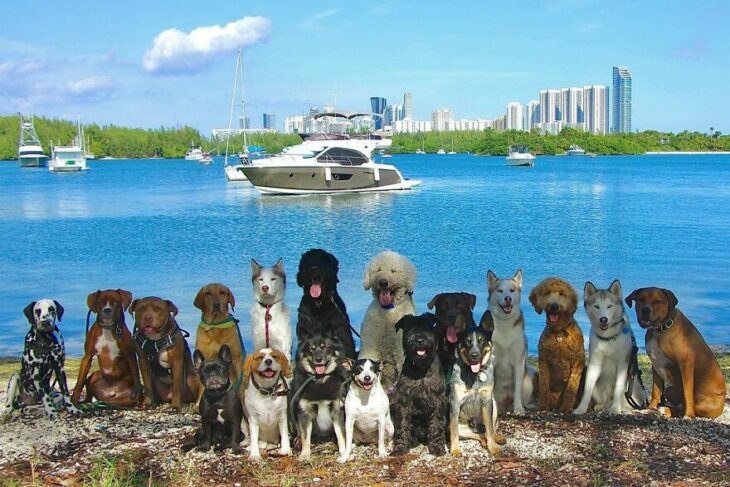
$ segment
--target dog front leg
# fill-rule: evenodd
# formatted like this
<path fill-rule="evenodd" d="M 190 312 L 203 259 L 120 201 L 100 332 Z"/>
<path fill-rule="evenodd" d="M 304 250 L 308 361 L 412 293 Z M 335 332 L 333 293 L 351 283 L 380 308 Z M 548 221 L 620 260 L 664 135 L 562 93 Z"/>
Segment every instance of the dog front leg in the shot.
<path fill-rule="evenodd" d="M 135 346 L 139 359 L 139 368 L 144 388 L 143 395 L 144 393 L 144 399 L 143 404 L 148 407 L 155 407 L 157 404 L 157 400 L 153 376 L 149 362 L 143 351 L 136 344 Z"/>
<path fill-rule="evenodd" d="M 432 416 L 429 420 L 428 431 L 428 449 L 429 453 L 436 456 L 444 456 L 445 450 L 444 446 L 446 435 L 447 404 L 445 400 L 442 400 L 440 406 L 435 409 Z"/>
<path fill-rule="evenodd" d="M 486 431 L 487 448 L 491 455 L 496 456 L 501 455 L 501 449 L 497 444 L 495 436 L 496 434 L 496 418 L 495 403 L 491 397 L 491 395 L 481 394 L 482 410 L 482 418 Z"/>
<path fill-rule="evenodd" d="M 55 404 L 52 397 L 51 392 L 50 384 L 43 384 L 38 380 L 34 378 L 33 383 L 35 390 L 40 394 L 41 398 L 41 402 L 48 417 L 54 419 L 58 415 Z M 37 377 L 38 375 L 37 371 L 34 370 L 33 377 Z"/>
<path fill-rule="evenodd" d="M 346 450 L 346 441 L 344 430 L 344 424 L 345 420 L 344 415 L 344 408 L 341 404 L 339 408 L 334 407 L 333 416 L 333 427 L 335 434 L 337 442 L 340 457 L 345 456 Z"/>
<path fill-rule="evenodd" d="M 523 352 L 514 366 L 513 371 L 513 383 L 514 387 L 513 392 L 513 413 L 517 415 L 521 415 L 525 412 L 522 399 L 523 393 L 523 384 L 526 371 L 526 352 Z"/>
<path fill-rule="evenodd" d="M 261 456 L 259 446 L 259 424 L 258 419 L 255 414 L 249 416 L 249 422 L 248 420 L 249 430 L 249 460 L 254 461 L 261 461 Z"/>
<path fill-rule="evenodd" d="M 455 457 L 460 457 L 462 454 L 460 447 L 459 434 L 459 422 L 458 422 L 460 411 L 460 405 L 458 401 L 452 401 L 450 405 L 449 425 L 450 443 L 450 454 Z"/>
<path fill-rule="evenodd" d="M 409 449 L 409 443 L 412 435 L 411 416 L 407 410 L 402 412 L 400 407 L 396 407 L 393 414 L 394 424 L 394 445 L 390 456 L 401 456 L 407 454 Z"/>
<path fill-rule="evenodd" d="M 168 358 L 171 362 L 172 388 L 172 396 L 171 405 L 173 409 L 181 410 L 182 406 L 182 400 L 184 385 L 186 378 L 184 374 L 184 363 L 182 355 L 179 360 L 174 360 L 171 356 L 170 358 L 171 353 L 168 353 Z"/>
<path fill-rule="evenodd" d="M 278 422 L 280 438 L 280 449 L 279 454 L 283 456 L 290 456 L 291 452 L 288 423 L 287 412 L 287 407 L 284 407 L 281 412 L 279 416 Z"/>
<path fill-rule="evenodd" d="M 542 357 L 542 354 L 539 359 L 539 377 L 538 406 L 540 410 L 549 410 L 552 406 L 551 402 L 550 385 L 550 369 L 548 361 Z"/>
<path fill-rule="evenodd" d="M 693 418 L 696 416 L 695 408 L 694 389 L 694 381 L 695 365 L 693 360 L 690 360 L 679 364 L 682 383 L 684 406 L 684 413 L 686 417 Z"/>
<path fill-rule="evenodd" d="M 311 436 L 313 425 L 313 417 L 306 413 L 300 412 L 302 416 L 298 421 L 297 427 L 302 444 L 299 460 L 304 461 L 308 461 L 311 456 Z M 306 418 L 306 422 L 302 422 L 305 420 Z"/>
<path fill-rule="evenodd" d="M 616 377 L 611 404 L 609 408 L 609 412 L 615 414 L 620 414 L 623 408 L 622 407 L 625 400 L 624 393 L 626 390 L 626 385 L 628 378 L 627 374 L 628 368 L 628 361 L 617 363 Z M 630 395 L 633 391 L 629 391 Z"/>
<path fill-rule="evenodd" d="M 661 399 L 662 391 L 664 387 L 664 382 L 660 375 L 653 366 L 652 371 L 653 382 L 652 387 L 651 398 L 650 402 L 648 406 L 649 409 L 657 409 Z"/>
<path fill-rule="evenodd" d="M 574 365 L 571 369 L 565 389 L 563 393 L 563 401 L 560 410 L 567 413 L 573 411 L 576 405 L 576 397 L 579 386 L 583 368 L 583 365 Z"/>
<path fill-rule="evenodd" d="M 138 403 L 143 395 L 140 374 L 140 369 L 135 351 L 133 347 L 130 345 L 125 353 L 127 363 L 132 376 L 133 386 L 133 391 L 129 398 Z"/>
<path fill-rule="evenodd" d="M 93 354 L 85 353 L 83 357 L 81 362 L 77 380 L 71 397 L 71 403 L 78 404 L 80 397 L 82 391 L 86 382 L 93 358 Z"/>
<path fill-rule="evenodd" d="M 354 415 L 346 415 L 345 420 L 345 450 L 344 454 L 339 457 L 338 460 L 339 463 L 345 463 L 347 462 L 352 451 L 352 447 L 354 430 L 354 426 L 355 420 Z M 379 445 L 380 443 L 380 436 L 379 438 Z M 380 425 L 380 419 L 379 421 L 379 427 Z"/>
<path fill-rule="evenodd" d="M 584 414 L 587 410 L 592 397 L 592 394 L 596 383 L 601 371 L 601 363 L 597 360 L 591 360 L 589 363 L 586 374 L 586 378 L 584 386 L 583 396 L 578 406 L 573 410 L 573 414 Z"/>
<path fill-rule="evenodd" d="M 75 407 L 71 400 L 71 399 L 67 383 L 67 378 L 64 367 L 63 363 L 61 363 L 56 366 L 55 372 L 57 380 L 61 393 L 64 404 L 64 408 L 71 414 L 79 414 L 82 412 Z"/>
<path fill-rule="evenodd" d="M 378 454 L 380 458 L 386 458 L 387 454 L 385 447 L 385 442 L 386 432 L 389 416 L 387 410 L 386 413 L 381 415 L 378 424 Z"/>

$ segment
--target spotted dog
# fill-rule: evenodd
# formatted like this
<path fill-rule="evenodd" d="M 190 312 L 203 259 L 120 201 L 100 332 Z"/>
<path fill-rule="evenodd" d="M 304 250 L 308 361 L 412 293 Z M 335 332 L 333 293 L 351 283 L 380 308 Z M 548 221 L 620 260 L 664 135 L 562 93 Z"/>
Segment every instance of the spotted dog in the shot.
<path fill-rule="evenodd" d="M 7 390 L 6 414 L 15 409 L 41 402 L 47 416 L 56 418 L 59 405 L 69 412 L 75 414 L 81 413 L 71 402 L 64 369 L 65 355 L 64 340 L 56 323 L 62 319 L 64 309 L 57 301 L 48 299 L 32 302 L 24 308 L 24 313 L 31 327 L 26 336 L 20 374 L 14 373 L 9 382 Z M 60 397 L 56 401 L 50 379 L 54 373 L 60 389 Z"/>

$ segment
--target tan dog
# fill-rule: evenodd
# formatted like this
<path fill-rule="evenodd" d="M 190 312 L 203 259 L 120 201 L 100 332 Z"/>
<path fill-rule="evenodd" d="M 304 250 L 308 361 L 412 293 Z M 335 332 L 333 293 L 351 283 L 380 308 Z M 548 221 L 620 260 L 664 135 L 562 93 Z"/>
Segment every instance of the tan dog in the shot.
<path fill-rule="evenodd" d="M 211 283 L 201 287 L 193 303 L 195 307 L 202 311 L 201 321 L 197 328 L 195 345 L 195 349 L 201 352 L 205 360 L 211 360 L 216 358 L 222 345 L 228 345 L 231 352 L 232 363 L 231 374 L 231 384 L 239 384 L 242 376 L 243 364 L 245 354 L 236 319 L 228 312 L 234 310 L 236 302 L 233 294 L 227 286 L 217 283 Z M 202 397 L 202 388 L 200 393 Z"/>
<path fill-rule="evenodd" d="M 131 334 L 125 323 L 125 313 L 132 301 L 132 293 L 122 289 L 93 291 L 87 298 L 87 304 L 90 311 L 96 314 L 96 319 L 89 329 L 85 339 L 84 354 L 81 363 L 78 378 L 71 399 L 77 405 L 82 391 L 86 386 L 85 402 L 91 402 L 92 398 L 120 407 L 135 407 L 142 401 L 142 390 L 135 347 Z M 89 376 L 89 372 L 94 355 L 98 358 L 99 369 Z"/>
<path fill-rule="evenodd" d="M 135 331 L 133 336 L 139 360 L 140 370 L 145 388 L 144 405 L 155 406 L 159 401 L 171 403 L 173 408 L 180 409 L 183 403 L 190 403 L 199 398 L 200 382 L 192 361 L 190 349 L 175 319 L 179 309 L 170 301 L 155 297 L 146 297 L 132 302 L 128 310 L 135 316 Z"/>
<path fill-rule="evenodd" d="M 675 417 L 679 416 L 716 418 L 722 413 L 725 401 L 726 389 L 724 378 L 716 358 L 692 322 L 676 307 L 678 300 L 672 292 L 666 289 L 650 287 L 634 290 L 625 300 L 630 308 L 636 302 L 636 316 L 640 326 L 647 330 L 645 340 L 647 352 L 652 362 L 653 384 L 649 408 L 656 409 L 662 400 L 666 402 L 671 416 Z"/>
<path fill-rule="evenodd" d="M 538 405 L 541 410 L 559 410 L 565 412 L 572 412 L 576 405 L 585 361 L 585 353 L 583 335 L 573 316 L 577 309 L 577 294 L 570 284 L 559 278 L 551 277 L 545 279 L 531 291 L 529 299 L 538 315 L 545 311 L 546 315 L 546 326 L 540 338 L 538 347 L 539 361 L 539 388 Z"/>

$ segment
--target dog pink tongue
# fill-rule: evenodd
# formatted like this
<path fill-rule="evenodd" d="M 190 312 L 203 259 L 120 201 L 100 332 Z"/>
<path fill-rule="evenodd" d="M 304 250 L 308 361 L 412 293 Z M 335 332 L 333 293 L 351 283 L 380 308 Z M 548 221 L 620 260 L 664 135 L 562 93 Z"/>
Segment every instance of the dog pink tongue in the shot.
<path fill-rule="evenodd" d="M 325 373 L 326 369 L 327 368 L 323 365 L 315 365 L 315 370 L 316 374 L 321 375 L 322 375 Z"/>
<path fill-rule="evenodd" d="M 559 316 L 558 314 L 549 314 L 549 320 L 554 323 L 558 322 Z"/>
<path fill-rule="evenodd" d="M 379 297 L 379 301 L 381 305 L 382 306 L 389 306 L 394 303 L 393 302 L 393 297 L 390 290 L 388 289 L 380 291 Z"/>
<path fill-rule="evenodd" d="M 321 285 L 317 284 L 312 284 L 310 287 L 310 296 L 315 299 L 319 298 L 321 294 Z"/>
<path fill-rule="evenodd" d="M 458 341 L 458 337 L 455 328 L 452 326 L 448 326 L 446 332 L 446 337 L 448 342 L 452 344 L 456 343 Z"/>
<path fill-rule="evenodd" d="M 477 373 L 479 372 L 481 367 L 480 364 L 481 363 L 474 363 L 469 365 L 473 373 Z"/>

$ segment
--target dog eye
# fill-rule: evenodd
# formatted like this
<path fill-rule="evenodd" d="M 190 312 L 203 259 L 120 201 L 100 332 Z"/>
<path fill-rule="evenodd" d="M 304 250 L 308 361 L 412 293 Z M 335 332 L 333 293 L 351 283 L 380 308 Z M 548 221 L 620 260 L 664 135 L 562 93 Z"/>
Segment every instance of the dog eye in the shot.
<path fill-rule="evenodd" d="M 505 292 L 501 289 L 498 289 L 497 291 L 498 293 L 502 293 Z"/>
<path fill-rule="evenodd" d="M 273 282 L 277 280 L 277 278 L 273 277 L 271 279 L 272 283 Z"/>
<path fill-rule="evenodd" d="M 662 300 L 655 300 L 654 299 L 653 304 L 657 305 L 662 303 Z"/>
<path fill-rule="evenodd" d="M 611 305 L 610 303 L 607 307 L 608 309 L 609 307 L 609 309 L 613 307 L 612 303 Z"/>
<path fill-rule="evenodd" d="M 594 304 L 594 308 L 596 309 L 600 309 L 600 306 L 596 304 L 595 306 Z"/>
<path fill-rule="evenodd" d="M 516 289 L 512 288 L 511 287 L 510 292 L 515 292 L 515 290 Z"/>

